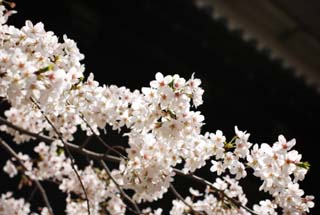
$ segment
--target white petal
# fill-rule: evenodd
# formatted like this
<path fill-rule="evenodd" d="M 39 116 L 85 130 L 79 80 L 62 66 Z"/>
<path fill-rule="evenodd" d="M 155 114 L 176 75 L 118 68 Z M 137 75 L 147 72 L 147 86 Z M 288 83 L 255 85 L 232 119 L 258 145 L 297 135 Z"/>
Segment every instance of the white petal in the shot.
<path fill-rule="evenodd" d="M 155 74 L 157 75 L 155 76 L 157 81 L 159 81 L 159 82 L 163 80 L 163 74 L 159 72 Z"/>

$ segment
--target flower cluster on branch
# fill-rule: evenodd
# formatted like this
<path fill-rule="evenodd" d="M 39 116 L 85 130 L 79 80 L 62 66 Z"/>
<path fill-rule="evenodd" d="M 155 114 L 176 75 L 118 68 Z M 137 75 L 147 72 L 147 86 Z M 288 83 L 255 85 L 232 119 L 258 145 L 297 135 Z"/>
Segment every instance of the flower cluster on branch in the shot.
<path fill-rule="evenodd" d="M 141 202 L 152 202 L 162 198 L 169 189 L 177 196 L 172 202 L 171 215 L 202 214 L 249 214 L 272 215 L 280 213 L 285 214 L 306 214 L 314 205 L 312 196 L 306 196 L 297 183 L 305 178 L 309 164 L 301 160 L 301 155 L 291 148 L 295 145 L 295 139 L 288 141 L 281 135 L 273 145 L 265 144 L 253 144 L 249 142 L 250 134 L 235 127 L 235 135 L 229 142 L 221 130 L 203 133 L 204 116 L 195 108 L 203 103 L 202 98 L 204 90 L 200 87 L 201 81 L 193 76 L 187 80 L 177 75 L 165 75 L 158 73 L 148 87 L 132 91 L 124 87 L 102 85 L 94 79 L 94 74 L 84 77 L 84 66 L 80 61 L 84 58 L 74 41 L 64 36 L 61 42 L 52 31 L 45 31 L 43 23 L 33 24 L 30 20 L 20 29 L 6 23 L 9 14 L 14 13 L 0 4 L 0 98 L 10 103 L 10 108 L 4 112 L 5 118 L 1 118 L 0 130 L 13 136 L 13 142 L 20 144 L 35 140 L 39 144 L 33 149 L 37 156 L 32 158 L 28 154 L 16 153 L 5 141 L 0 139 L 0 144 L 12 157 L 2 169 L 12 178 L 19 174 L 25 176 L 28 183 L 35 184 L 42 194 L 44 202 L 44 208 L 31 214 L 29 203 L 22 199 L 14 197 L 12 193 L 2 194 L 0 201 L 0 215 L 16 214 L 23 215 L 40 213 L 53 215 L 55 211 L 46 198 L 46 193 L 40 182 L 45 181 L 56 183 L 60 190 L 66 194 L 66 214 L 72 215 L 85 214 L 99 215 L 104 214 L 120 215 L 125 214 L 138 214 L 159 215 L 163 213 L 163 209 L 141 208 Z M 248 201 L 239 181 L 246 177 L 248 168 L 262 181 L 261 190 L 270 194 L 270 199 L 266 199 L 254 205 L 252 209 L 246 206 Z M 125 129 L 129 147 L 124 150 L 118 150 L 116 144 L 108 144 L 101 137 L 101 132 L 108 126 L 117 131 Z M 190 189 L 190 196 L 182 197 L 173 185 L 176 175 L 187 177 L 206 186 L 201 191 Z M 105 153 L 99 153 L 86 149 L 87 143 L 73 143 L 78 132 L 83 132 L 89 137 L 94 135 L 105 148 Z M 195 171 L 205 166 L 208 162 L 212 162 L 211 173 L 217 179 L 212 183 L 195 175 Z M 72 155 L 73 151 L 90 159 L 90 165 L 80 169 Z M 109 169 L 109 161 L 117 162 L 117 168 Z"/>

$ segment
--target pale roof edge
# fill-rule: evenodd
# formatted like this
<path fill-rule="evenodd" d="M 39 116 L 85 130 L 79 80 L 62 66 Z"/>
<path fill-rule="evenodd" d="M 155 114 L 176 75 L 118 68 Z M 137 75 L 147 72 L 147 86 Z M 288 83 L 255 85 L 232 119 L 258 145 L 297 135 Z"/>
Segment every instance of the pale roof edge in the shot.
<path fill-rule="evenodd" d="M 201 7 L 212 8 L 212 18 L 217 19 L 223 18 L 226 19 L 228 30 L 242 30 L 242 38 L 246 41 L 253 39 L 257 42 L 257 50 L 269 49 L 271 52 L 270 59 L 278 58 L 282 60 L 284 67 L 292 67 L 295 76 L 303 79 L 307 85 L 314 87 L 320 93 L 320 40 L 315 35 L 308 31 L 285 11 L 280 8 L 271 1 L 267 0 L 257 0 L 253 1 L 247 0 L 197 0 L 196 3 Z"/>

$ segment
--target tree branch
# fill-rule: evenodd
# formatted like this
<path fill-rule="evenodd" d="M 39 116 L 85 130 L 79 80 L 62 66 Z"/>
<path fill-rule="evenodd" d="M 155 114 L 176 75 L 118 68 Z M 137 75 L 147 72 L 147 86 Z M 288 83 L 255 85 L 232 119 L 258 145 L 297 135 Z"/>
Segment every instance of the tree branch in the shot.
<path fill-rule="evenodd" d="M 97 134 L 92 127 L 85 118 L 83 114 L 81 113 L 80 112 L 80 117 L 86 124 L 89 128 L 90 130 L 93 134 L 100 142 L 101 143 L 110 151 L 114 152 L 122 158 L 126 160 L 128 159 L 118 151 L 105 142 L 102 138 L 98 135 Z"/>
<path fill-rule="evenodd" d="M 210 182 L 205 179 L 202 178 L 193 174 L 186 174 L 182 171 L 178 169 L 174 168 L 174 172 L 178 175 L 186 177 L 205 185 L 208 186 L 218 193 L 222 196 L 224 197 L 235 205 L 242 208 L 246 210 L 252 214 L 255 215 L 259 215 L 253 211 L 253 210 L 242 204 L 237 200 L 228 196 L 224 191 L 219 189 L 216 187 Z"/>
<path fill-rule="evenodd" d="M 85 155 L 93 159 L 100 160 L 102 159 L 111 161 L 117 163 L 119 163 L 121 159 L 117 157 L 100 153 L 93 152 L 75 144 L 65 142 L 65 146 L 66 144 L 71 150 L 83 155 Z M 37 139 L 44 142 L 49 143 L 53 142 L 53 141 L 57 140 L 57 139 L 47 136 L 36 133 L 31 132 L 28 130 L 13 124 L 5 119 L 1 117 L 0 118 L 0 124 L 6 125 L 10 128 L 14 129 L 21 133 Z"/>
<path fill-rule="evenodd" d="M 92 137 L 93 136 L 88 136 L 80 146 L 80 148 L 85 148 L 90 141 Z"/>
<path fill-rule="evenodd" d="M 27 175 L 35 184 L 35 185 L 40 192 L 41 195 L 43 200 L 49 211 L 51 215 L 54 215 L 51 205 L 49 201 L 45 190 L 41 184 L 37 179 L 31 177 L 26 174 L 24 175 Z M 21 159 L 20 159 L 18 155 L 5 141 L 0 138 L 0 146 L 10 154 L 11 156 L 15 158 L 22 167 L 24 172 L 28 171 L 28 170 Z"/>
<path fill-rule="evenodd" d="M 77 177 L 80 183 L 82 189 L 84 193 L 85 198 L 87 205 L 87 207 L 88 215 L 90 215 L 90 204 L 86 190 L 79 174 L 75 166 L 74 158 L 69 149 L 65 141 L 64 140 L 62 135 L 58 130 L 53 123 L 44 112 L 41 107 L 33 97 L 30 97 L 30 99 L 32 102 L 32 103 L 36 105 L 36 106 L 41 112 L 43 116 L 53 129 L 55 133 L 56 133 L 63 144 L 65 149 L 66 149 L 67 153 L 71 159 L 71 166 Z"/>
<path fill-rule="evenodd" d="M 116 186 L 120 193 L 122 197 L 131 203 L 135 209 L 136 214 L 141 214 L 141 212 L 138 206 L 133 199 L 126 194 L 114 178 L 111 174 L 111 172 L 107 165 L 106 164 L 103 160 L 100 160 L 100 162 L 101 166 L 105 169 L 108 175 L 113 182 Z"/>
<path fill-rule="evenodd" d="M 198 214 L 202 215 L 207 214 L 199 211 L 194 210 L 192 206 L 188 203 L 185 200 L 175 188 L 173 185 L 173 184 L 170 183 L 170 189 L 174 195 L 188 207 L 190 208 L 190 210 L 196 214 Z"/>
<path fill-rule="evenodd" d="M 10 128 L 14 129 L 19 132 L 25 135 L 27 135 L 31 137 L 35 138 L 41 141 L 48 143 L 50 143 L 56 140 L 56 139 L 43 135 L 34 133 L 35 132 L 31 132 L 28 130 L 18 126 L 8 121 L 4 118 L 0 116 L 0 124 L 2 124 L 8 126 Z"/>

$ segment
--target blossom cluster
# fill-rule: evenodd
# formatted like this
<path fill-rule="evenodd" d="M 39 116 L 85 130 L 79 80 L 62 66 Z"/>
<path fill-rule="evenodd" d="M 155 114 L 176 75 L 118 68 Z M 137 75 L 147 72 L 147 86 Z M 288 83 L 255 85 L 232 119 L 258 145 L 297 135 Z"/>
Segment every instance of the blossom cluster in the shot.
<path fill-rule="evenodd" d="M 30 164 L 28 174 L 32 178 L 36 178 L 40 180 L 48 180 L 60 184 L 59 189 L 68 194 L 66 201 L 67 205 L 66 210 L 67 214 L 85 214 L 87 210 L 86 202 L 84 200 L 84 194 L 79 181 L 76 176 L 72 168 L 70 159 L 66 158 L 65 154 L 61 149 L 61 142 L 55 141 L 49 146 L 42 142 L 33 149 L 38 154 L 39 158 L 33 167 L 31 159 L 26 155 L 20 155 L 19 157 L 24 158 L 23 163 L 25 164 Z M 125 207 L 123 202 L 115 185 L 104 171 L 98 171 L 93 168 L 91 164 L 83 170 L 78 170 L 87 194 L 91 204 L 91 214 L 98 214 L 105 207 L 114 214 L 125 214 Z M 8 161 L 4 167 L 4 171 L 8 173 L 10 177 L 14 177 L 18 172 L 17 168 L 13 165 L 11 161 Z M 21 202 L 12 208 L 20 209 L 26 211 L 17 214 L 27 214 L 30 212 L 23 208 L 28 208 L 28 204 L 23 204 L 22 200 L 19 201 Z M 79 198 L 75 199 L 71 198 L 71 194 L 79 196 Z M 113 171 L 112 174 L 117 179 L 117 171 Z"/>
<path fill-rule="evenodd" d="M 213 184 L 214 190 L 208 186 L 202 193 L 191 189 L 192 197 L 173 200 L 170 215 L 182 215 L 197 211 L 209 214 L 251 214 L 245 207 L 248 201 L 238 181 L 247 176 L 247 168 L 251 168 L 256 176 L 262 180 L 261 190 L 269 193 L 273 199 L 263 201 L 253 207 L 255 212 L 262 215 L 275 214 L 281 209 L 284 214 L 303 214 L 313 207 L 313 196 L 305 196 L 298 183 L 307 174 L 307 164 L 301 161 L 301 155 L 296 151 L 290 149 L 295 145 L 295 140 L 288 141 L 281 135 L 276 143 L 271 146 L 267 144 L 258 145 L 249 142 L 250 134 L 235 127 L 235 136 L 228 142 L 222 131 L 202 133 L 204 116 L 195 108 L 202 104 L 202 97 L 204 90 L 200 87 L 201 81 L 193 76 L 187 80 L 177 75 L 165 75 L 158 73 L 148 87 L 132 91 L 124 87 L 100 85 L 92 73 L 85 79 L 84 74 L 84 66 L 80 62 L 84 57 L 73 40 L 63 36 L 63 43 L 52 31 L 45 31 L 43 23 L 33 24 L 30 20 L 20 29 L 6 24 L 9 11 L 0 4 L 0 98 L 7 100 L 11 107 L 4 114 L 7 121 L 32 133 L 45 135 L 56 140 L 48 144 L 41 141 L 34 149 L 38 157 L 32 158 L 25 154 L 19 154 L 19 158 L 27 170 L 20 171 L 31 179 L 52 181 L 59 184 L 59 189 L 67 195 L 65 212 L 69 215 L 86 214 L 89 206 L 92 215 L 107 214 L 117 215 L 126 214 L 130 209 L 122 193 L 129 190 L 133 191 L 132 202 L 151 202 L 163 197 L 172 185 L 178 164 L 183 167 L 181 172 L 186 175 L 190 175 L 211 161 L 212 176 L 216 175 L 216 180 Z M 77 132 L 84 131 L 87 136 L 99 136 L 106 126 L 119 131 L 125 128 L 129 146 L 119 158 L 119 166 L 109 173 L 104 169 L 96 166 L 94 162 L 82 169 L 75 165 L 64 151 L 65 143 L 74 141 Z M 30 205 L 21 199 L 16 199 L 9 193 L 0 196 L 0 214 L 30 214 Z M 28 136 L 7 125 L 1 125 L 0 130 L 12 135 L 15 143 L 27 142 L 34 137 Z M 19 173 L 19 164 L 13 158 L 8 160 L 3 169 L 11 178 Z M 162 209 L 153 210 L 146 207 L 141 214 L 158 215 L 162 214 Z M 50 214 L 47 208 L 43 208 L 41 215 Z"/>
<path fill-rule="evenodd" d="M 0 214 L 6 215 L 12 214 L 23 215 L 49 215 L 48 210 L 46 207 L 42 208 L 40 214 L 34 213 L 32 213 L 30 214 L 30 204 L 26 202 L 25 201 L 23 198 L 17 199 L 13 198 L 13 193 L 9 192 L 2 194 L 0 200 Z"/>

